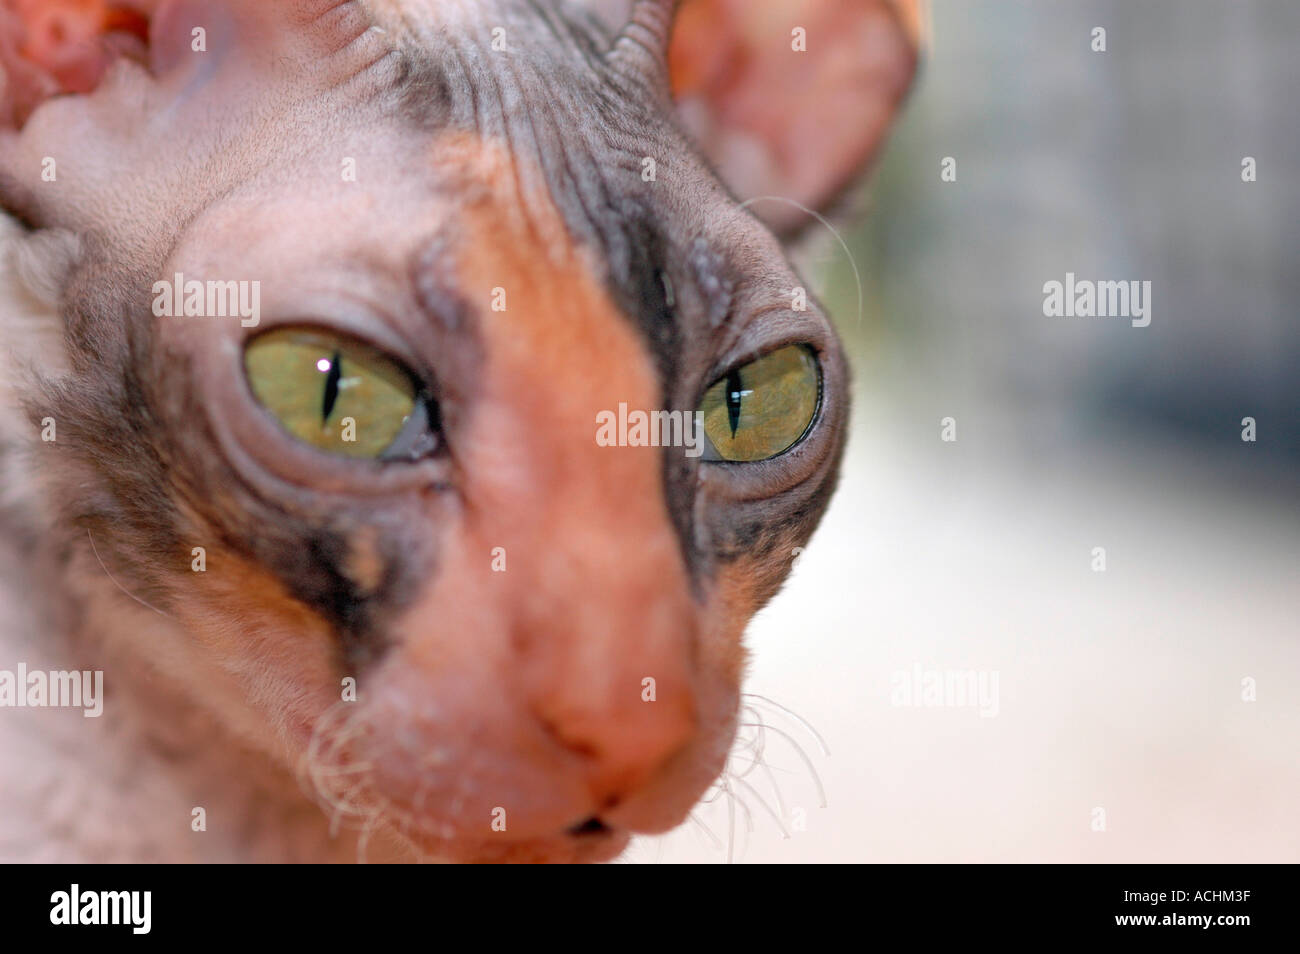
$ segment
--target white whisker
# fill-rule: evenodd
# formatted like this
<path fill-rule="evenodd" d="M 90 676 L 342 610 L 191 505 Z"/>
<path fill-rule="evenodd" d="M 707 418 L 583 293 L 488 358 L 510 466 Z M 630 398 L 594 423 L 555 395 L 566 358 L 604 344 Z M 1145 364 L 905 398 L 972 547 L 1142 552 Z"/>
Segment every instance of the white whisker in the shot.
<path fill-rule="evenodd" d="M 787 740 L 804 763 L 812 777 L 818 790 L 820 807 L 825 808 L 827 804 L 824 787 L 820 778 L 811 760 L 797 741 L 788 732 L 772 726 L 767 726 L 766 728 Z"/>
<path fill-rule="evenodd" d="M 708 836 L 716 850 L 721 850 L 723 847 L 723 843 L 711 829 L 693 812 L 687 818 L 701 831 Z"/>
<path fill-rule="evenodd" d="M 738 778 L 735 780 L 757 799 L 758 802 L 775 822 L 782 833 L 783 838 L 788 839 L 790 835 L 784 824 L 782 819 L 762 797 L 760 793 L 753 786 L 741 779 Z"/>
<path fill-rule="evenodd" d="M 89 528 L 86 529 L 92 552 L 104 573 L 117 588 L 131 599 L 161 616 L 170 620 L 174 618 L 128 591 L 112 574 L 107 568 L 98 552 Z"/>
<path fill-rule="evenodd" d="M 743 693 L 744 697 L 759 700 L 798 722 L 817 742 L 822 751 L 823 756 L 829 757 L 831 753 L 823 737 L 810 722 L 796 712 L 765 696 L 754 693 Z"/>
<path fill-rule="evenodd" d="M 727 864 L 732 864 L 734 859 L 735 837 L 735 798 L 728 788 L 724 790 L 728 796 L 727 804 L 728 808 L 728 831 L 727 854 Z"/>

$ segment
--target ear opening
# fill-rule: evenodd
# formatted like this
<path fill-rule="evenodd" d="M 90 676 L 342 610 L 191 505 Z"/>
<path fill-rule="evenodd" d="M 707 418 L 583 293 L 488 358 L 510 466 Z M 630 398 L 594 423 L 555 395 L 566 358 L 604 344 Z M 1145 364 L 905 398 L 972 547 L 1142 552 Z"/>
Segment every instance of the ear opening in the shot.
<path fill-rule="evenodd" d="M 144 13 L 134 5 L 103 0 L 8 0 L 0 6 L 0 102 L 4 109 L 3 123 L 19 127 L 41 101 L 59 93 L 91 93 L 113 60 L 123 55 L 143 61 L 149 21 Z"/>

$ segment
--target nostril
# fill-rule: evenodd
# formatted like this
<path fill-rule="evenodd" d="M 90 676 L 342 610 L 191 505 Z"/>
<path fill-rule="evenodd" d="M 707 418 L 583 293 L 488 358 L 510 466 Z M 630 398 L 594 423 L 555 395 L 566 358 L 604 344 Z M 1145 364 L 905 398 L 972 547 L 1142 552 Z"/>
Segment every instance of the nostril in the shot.
<path fill-rule="evenodd" d="M 597 817 L 593 816 L 585 821 L 568 829 L 567 834 L 574 837 L 586 837 L 607 834 L 613 831 L 607 826 Z"/>
<path fill-rule="evenodd" d="M 566 748 L 586 758 L 595 759 L 599 757 L 600 752 L 596 745 L 581 738 L 569 736 L 560 724 L 543 716 L 539 716 L 539 720 L 547 733 L 562 744 Z"/>

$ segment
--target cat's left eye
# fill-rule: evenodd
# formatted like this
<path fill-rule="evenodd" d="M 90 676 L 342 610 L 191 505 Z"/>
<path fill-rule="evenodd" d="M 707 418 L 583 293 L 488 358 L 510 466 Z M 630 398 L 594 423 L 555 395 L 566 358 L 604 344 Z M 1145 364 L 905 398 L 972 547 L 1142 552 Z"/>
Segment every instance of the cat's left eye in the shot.
<path fill-rule="evenodd" d="M 395 360 L 349 336 L 313 328 L 288 328 L 269 331 L 249 340 L 244 353 L 245 373 L 254 396 L 291 436 L 319 450 L 343 457 L 377 459 L 414 459 L 426 455 L 437 447 L 437 436 L 433 428 L 431 399 L 418 387 L 415 377 Z"/>
<path fill-rule="evenodd" d="M 756 462 L 779 456 L 799 442 L 813 425 L 821 400 L 821 374 L 819 364 L 811 349 L 802 345 L 789 345 L 733 370 L 715 382 L 705 393 L 700 404 L 704 431 L 710 445 L 712 459 L 737 462 Z"/>

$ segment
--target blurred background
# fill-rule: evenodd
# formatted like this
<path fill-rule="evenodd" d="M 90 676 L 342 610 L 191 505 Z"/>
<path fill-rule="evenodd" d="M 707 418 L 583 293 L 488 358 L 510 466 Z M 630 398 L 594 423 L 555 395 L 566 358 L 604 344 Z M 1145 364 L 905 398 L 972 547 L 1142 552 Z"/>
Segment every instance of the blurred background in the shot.
<path fill-rule="evenodd" d="M 931 50 L 901 121 L 844 232 L 865 291 L 861 316 L 850 257 L 826 234 L 812 241 L 804 269 L 834 314 L 855 363 L 854 430 L 838 498 L 785 589 L 751 628 L 753 709 L 728 782 L 682 831 L 637 843 L 629 861 L 1300 861 L 1300 54 L 1300 4 L 1283 0 L 1040 1 L 933 0 Z M 1070 272 L 1082 279 L 1151 281 L 1151 324 L 1139 329 L 1122 319 L 1044 317 L 1043 285 Z M 904 705 L 903 689 L 933 674 L 975 672 L 996 695 L 995 705 Z M 1242 182 L 1242 158 L 1255 158 L 1257 182 Z M 956 159 L 956 182 L 940 181 L 943 158 Z M 1094 27 L 1106 29 L 1106 53 L 1091 50 Z M 1257 440 L 1242 441 L 1243 417 L 1256 419 Z M 942 418 L 954 418 L 956 441 L 941 440 Z"/>

